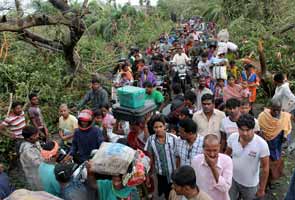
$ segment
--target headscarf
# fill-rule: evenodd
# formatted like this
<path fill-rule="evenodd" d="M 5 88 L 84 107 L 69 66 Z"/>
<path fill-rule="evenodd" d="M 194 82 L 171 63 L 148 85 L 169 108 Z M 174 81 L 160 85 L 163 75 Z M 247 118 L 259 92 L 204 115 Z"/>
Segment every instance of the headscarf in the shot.
<path fill-rule="evenodd" d="M 154 75 L 150 70 L 149 67 L 145 66 L 142 71 L 141 74 L 140 82 L 140 86 L 143 87 L 144 82 L 148 81 L 152 83 L 152 85 L 155 85 L 156 83 L 156 79 Z M 144 70 L 146 70 L 147 68 L 148 72 L 146 75 L 146 80 L 145 77 Z"/>
<path fill-rule="evenodd" d="M 43 148 L 42 148 L 41 152 L 41 156 L 46 160 L 49 160 L 53 157 L 57 155 L 59 148 L 59 146 L 57 142 L 55 141 L 53 141 L 54 145 L 53 149 L 51 150 L 47 150 Z"/>

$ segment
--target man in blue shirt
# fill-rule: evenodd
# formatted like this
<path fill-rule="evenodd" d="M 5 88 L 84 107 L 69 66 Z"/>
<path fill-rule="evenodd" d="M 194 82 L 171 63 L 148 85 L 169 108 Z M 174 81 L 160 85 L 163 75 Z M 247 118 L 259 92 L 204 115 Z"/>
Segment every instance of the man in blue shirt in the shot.
<path fill-rule="evenodd" d="M 8 177 L 6 173 L 3 172 L 4 168 L 3 170 L 3 166 L 4 165 L 0 164 L 0 199 L 3 199 L 10 195 L 14 190 L 14 189 L 11 185 Z"/>
<path fill-rule="evenodd" d="M 82 110 L 79 115 L 78 118 L 78 124 L 79 128 L 75 130 L 73 139 L 71 149 L 68 155 L 65 157 L 64 162 L 71 160 L 73 156 L 78 157 L 78 160 L 74 160 L 78 163 L 82 163 L 90 158 L 90 157 L 92 150 L 97 149 L 99 148 L 104 139 L 102 132 L 96 127 L 92 126 L 93 118 L 93 114 L 91 110 Z"/>

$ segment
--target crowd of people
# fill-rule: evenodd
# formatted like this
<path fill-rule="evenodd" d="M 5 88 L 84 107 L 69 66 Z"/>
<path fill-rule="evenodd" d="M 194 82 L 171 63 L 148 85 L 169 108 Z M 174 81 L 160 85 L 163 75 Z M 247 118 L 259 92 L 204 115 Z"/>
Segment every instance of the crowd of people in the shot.
<path fill-rule="evenodd" d="M 281 73 L 275 74 L 273 79 L 276 86 L 275 94 L 263 111 L 254 118 L 256 96 L 259 85 L 259 77 L 254 66 L 248 63 L 238 67 L 235 60 L 228 60 L 227 56 L 232 53 L 233 48 L 226 46 L 229 41 L 217 36 L 215 23 L 206 23 L 200 18 L 193 18 L 168 34 L 162 34 L 158 41 L 152 42 L 143 55 L 138 48 L 132 48 L 128 57 L 120 59 L 114 70 L 113 90 L 110 96 L 98 79 L 92 79 L 90 89 L 78 106 L 79 113 L 77 117 L 71 114 L 66 103 L 59 106 L 58 140 L 52 140 L 43 117 L 37 94 L 29 94 L 30 105 L 26 113 L 30 122 L 26 121 L 21 102 L 13 102 L 9 116 L 1 123 L 0 129 L 8 128 L 9 132 L 8 136 L 14 141 L 16 151 L 27 182 L 27 189 L 34 191 L 45 191 L 57 197 L 68 200 L 98 199 L 103 200 L 128 199 L 155 199 L 159 197 L 171 200 L 250 200 L 263 198 L 268 188 L 283 175 L 283 147 L 291 140 L 292 122 L 295 112 L 295 97 L 290 88 L 286 76 Z M 145 182 L 137 187 L 128 187 L 122 183 L 122 174 L 109 176 L 95 173 L 94 167 L 90 160 L 92 151 L 99 148 L 103 142 L 121 143 L 136 150 L 141 149 L 150 159 L 151 170 L 146 176 Z M 111 103 L 117 102 L 116 89 L 128 85 L 145 88 L 145 99 L 153 101 L 157 106 L 157 110 L 133 121 L 118 120 L 112 114 Z M 191 73 L 187 74 L 189 80 L 185 91 L 174 77 L 172 65 L 190 65 Z M 0 165 L 0 199 L 7 197 L 14 190 Z M 82 181 L 74 177 L 75 165 L 86 165 L 87 173 L 86 181 Z M 295 177 L 293 177 L 285 200 L 295 199 L 294 188 Z M 216 73 L 216 67 L 225 67 L 226 71 Z M 159 84 L 158 76 L 169 78 Z M 163 90 L 163 82 L 166 82 L 167 90 Z M 90 109 L 84 109 L 88 104 Z"/>

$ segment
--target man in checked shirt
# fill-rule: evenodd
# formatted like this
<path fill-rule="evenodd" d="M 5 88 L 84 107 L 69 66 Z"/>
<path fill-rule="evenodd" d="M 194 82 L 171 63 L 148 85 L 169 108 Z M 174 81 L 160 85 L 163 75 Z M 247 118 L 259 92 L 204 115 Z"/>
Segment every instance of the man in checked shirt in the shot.
<path fill-rule="evenodd" d="M 197 126 L 195 122 L 191 119 L 184 119 L 186 120 L 181 120 L 179 124 L 179 130 L 181 134 L 183 137 L 183 139 L 179 139 L 177 143 L 176 154 L 176 166 L 177 168 L 181 166 L 187 165 L 191 165 L 192 160 L 196 155 L 204 153 L 203 152 L 203 136 L 197 134 Z"/>

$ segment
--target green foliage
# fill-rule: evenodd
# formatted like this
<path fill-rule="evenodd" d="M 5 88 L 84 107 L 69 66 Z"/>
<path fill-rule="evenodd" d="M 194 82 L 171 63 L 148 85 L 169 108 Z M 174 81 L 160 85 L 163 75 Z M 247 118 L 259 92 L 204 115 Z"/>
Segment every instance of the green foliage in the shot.
<path fill-rule="evenodd" d="M 45 14 L 43 13 L 50 14 L 54 14 L 52 15 L 58 14 L 58 12 L 52 5 L 52 4 L 46 1 L 45 2 L 40 0 L 33 0 L 32 3 L 32 7 L 35 11 L 36 13 Z"/>
<path fill-rule="evenodd" d="M 0 136 L 0 163 L 9 164 L 9 161 L 15 157 L 15 152 L 14 154 L 13 149 L 14 143 L 9 139 L 8 138 L 1 135 Z"/>
<path fill-rule="evenodd" d="M 66 74 L 67 64 L 62 55 L 49 52 L 41 49 L 37 49 L 21 41 L 12 33 L 7 33 L 9 45 L 10 44 L 7 61 L 0 63 L 0 99 L 5 102 L 3 107 L 0 111 L 0 116 L 4 116 L 7 111 L 8 99 L 9 93 L 13 93 L 13 98 L 24 102 L 28 102 L 27 96 L 32 92 L 38 92 L 41 99 L 41 105 L 45 120 L 50 132 L 57 131 L 58 108 L 61 103 L 67 103 L 71 106 L 75 106 L 87 91 L 90 78 L 93 73 L 102 73 L 107 76 L 114 66 L 117 59 L 122 56 L 127 56 L 130 46 L 135 44 L 143 48 L 147 46 L 149 42 L 157 38 L 162 32 L 169 31 L 172 25 L 170 21 L 163 19 L 157 11 L 153 11 L 147 15 L 144 12 L 135 10 L 133 7 L 126 5 L 122 7 L 115 8 L 108 4 L 104 5 L 94 1 L 90 1 L 89 7 L 91 14 L 85 18 L 85 22 L 87 29 L 84 35 L 77 45 L 76 49 L 82 59 L 83 65 L 70 87 L 65 86 L 69 78 Z M 63 26 L 47 26 L 30 29 L 31 31 L 57 41 L 63 40 L 68 33 Z M 57 11 L 51 5 L 46 2 L 36 0 L 33 5 L 37 13 L 46 13 L 53 14 Z M 71 1 L 74 8 L 79 6 L 77 2 Z M 109 84 L 109 77 L 105 84 L 106 88 Z M 2 38 L 0 35 L 0 42 Z"/>

